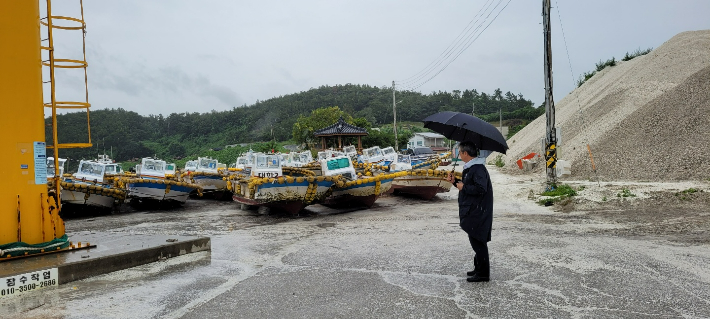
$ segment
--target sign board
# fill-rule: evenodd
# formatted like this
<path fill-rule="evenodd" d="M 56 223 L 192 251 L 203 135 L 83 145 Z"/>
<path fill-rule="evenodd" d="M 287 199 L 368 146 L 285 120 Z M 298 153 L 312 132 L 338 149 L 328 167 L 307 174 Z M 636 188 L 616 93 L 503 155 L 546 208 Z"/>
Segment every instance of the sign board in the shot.
<path fill-rule="evenodd" d="M 40 270 L 8 277 L 0 278 L 0 298 L 18 295 L 30 291 L 54 286 L 58 286 L 59 281 L 58 274 L 58 268 L 52 268 L 50 269 Z"/>
<path fill-rule="evenodd" d="M 34 154 L 34 168 L 35 184 L 47 184 L 47 170 L 46 147 L 46 142 L 33 142 Z"/>

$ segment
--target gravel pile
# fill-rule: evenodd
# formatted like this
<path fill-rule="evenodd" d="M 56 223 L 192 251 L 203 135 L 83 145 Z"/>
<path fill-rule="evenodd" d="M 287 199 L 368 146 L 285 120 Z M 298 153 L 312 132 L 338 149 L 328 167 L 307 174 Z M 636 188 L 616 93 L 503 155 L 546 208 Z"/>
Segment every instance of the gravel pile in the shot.
<path fill-rule="evenodd" d="M 572 179 L 596 179 L 592 171 L 587 145 L 591 147 L 599 178 L 606 181 L 621 180 L 654 181 L 679 180 L 710 180 L 710 30 L 682 32 L 648 54 L 604 69 L 556 104 L 556 125 L 562 129 L 562 142 L 558 151 L 558 159 L 571 161 L 572 165 Z M 541 153 L 541 139 L 545 134 L 545 116 L 541 116 L 527 126 L 508 141 L 510 148 L 506 157 L 506 168 L 510 171 L 518 171 L 515 161 L 531 152 Z M 543 168 L 539 167 L 537 171 L 542 172 Z"/>

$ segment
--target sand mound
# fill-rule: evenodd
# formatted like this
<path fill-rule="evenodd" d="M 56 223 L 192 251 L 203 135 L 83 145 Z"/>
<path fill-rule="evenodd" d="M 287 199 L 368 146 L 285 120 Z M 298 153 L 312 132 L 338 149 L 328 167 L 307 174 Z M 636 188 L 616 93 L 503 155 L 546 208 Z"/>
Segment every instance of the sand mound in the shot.
<path fill-rule="evenodd" d="M 603 180 L 708 180 L 710 176 L 710 30 L 682 32 L 648 54 L 603 70 L 556 104 L 556 125 L 563 130 L 558 159 L 572 161 L 572 178 L 594 178 L 586 145 L 591 147 L 599 176 Z M 531 152 L 541 152 L 541 139 L 545 133 L 545 117 L 541 116 L 527 126 L 508 141 L 510 148 L 506 157 L 506 169 L 517 170 L 516 160 Z"/>

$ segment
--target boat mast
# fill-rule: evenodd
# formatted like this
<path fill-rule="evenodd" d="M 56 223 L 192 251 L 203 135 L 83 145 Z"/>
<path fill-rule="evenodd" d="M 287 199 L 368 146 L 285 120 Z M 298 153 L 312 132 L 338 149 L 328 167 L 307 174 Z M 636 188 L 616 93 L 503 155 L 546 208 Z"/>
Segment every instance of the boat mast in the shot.
<path fill-rule="evenodd" d="M 552 85 L 552 65 L 551 42 L 550 11 L 550 0 L 543 0 L 543 17 L 544 39 L 544 68 L 545 90 L 546 126 L 545 153 L 548 188 L 554 187 L 553 185 L 557 182 L 556 177 L 556 140 L 555 117 L 555 112 Z"/>
<path fill-rule="evenodd" d="M 393 104 L 393 119 L 394 117 L 393 125 L 393 129 L 395 140 L 395 151 L 399 150 L 398 145 L 397 133 L 396 118 L 396 108 L 395 89 L 395 81 L 392 81 Z"/>

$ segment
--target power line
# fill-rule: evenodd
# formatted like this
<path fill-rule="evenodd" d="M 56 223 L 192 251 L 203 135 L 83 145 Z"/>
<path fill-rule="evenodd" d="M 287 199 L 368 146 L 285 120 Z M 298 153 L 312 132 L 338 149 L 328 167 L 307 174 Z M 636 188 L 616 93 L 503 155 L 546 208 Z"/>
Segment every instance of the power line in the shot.
<path fill-rule="evenodd" d="M 430 69 L 434 68 L 441 59 L 444 59 L 450 55 L 450 52 L 459 46 L 459 42 L 465 37 L 466 39 L 469 35 L 468 34 L 469 31 L 485 13 L 493 2 L 495 0 L 488 0 L 482 7 L 479 11 L 463 30 L 462 30 L 454 41 L 433 61 L 423 69 L 418 72 L 412 76 L 401 81 L 397 81 L 401 84 L 408 83 L 418 80 L 415 78 L 420 78 L 422 74 L 426 74 Z M 462 37 L 465 33 L 466 35 Z"/>
<path fill-rule="evenodd" d="M 478 39 L 483 32 L 488 28 L 507 7 L 512 0 L 509 0 L 485 26 L 481 31 L 480 29 L 488 20 L 504 0 L 499 0 L 492 10 L 486 10 L 492 5 L 492 1 L 483 11 L 483 13 L 472 21 L 477 21 L 485 15 L 484 20 L 480 22 L 474 30 L 465 36 L 466 38 L 463 42 L 459 39 L 452 44 L 453 48 L 446 50 L 445 55 L 432 62 L 431 66 L 426 68 L 417 75 L 410 77 L 411 80 L 402 81 L 398 83 L 405 90 L 414 90 L 427 83 L 441 73 Z M 438 70 L 435 69 L 443 64 Z M 469 26 L 467 30 L 471 29 Z M 453 58 L 451 57 L 453 53 Z"/>
<path fill-rule="evenodd" d="M 468 43 L 463 49 L 459 51 L 457 55 L 432 76 L 423 82 L 417 85 L 412 87 L 411 90 L 415 90 L 427 83 L 431 80 L 437 76 L 442 72 L 462 54 L 466 50 L 477 40 L 480 36 L 497 18 L 508 5 L 512 0 L 508 0 L 506 4 L 486 26 L 483 30 L 481 30 L 475 38 L 471 39 Z"/>

